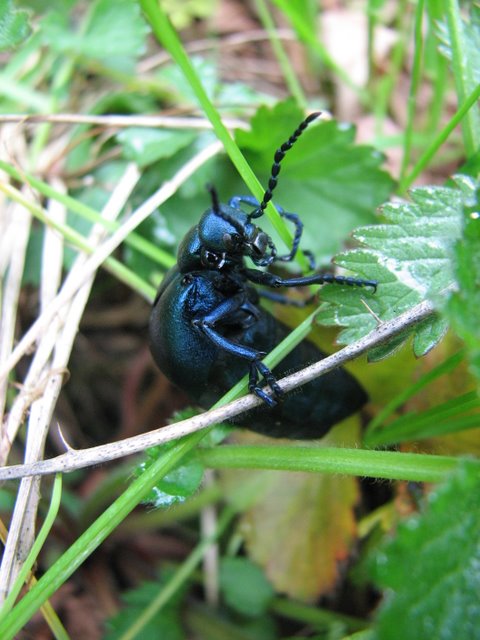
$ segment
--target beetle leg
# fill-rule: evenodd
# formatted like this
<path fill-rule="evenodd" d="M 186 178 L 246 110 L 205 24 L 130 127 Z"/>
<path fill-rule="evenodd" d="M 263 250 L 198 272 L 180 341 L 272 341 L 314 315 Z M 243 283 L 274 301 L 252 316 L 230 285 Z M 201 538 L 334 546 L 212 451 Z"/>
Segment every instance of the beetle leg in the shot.
<path fill-rule="evenodd" d="M 228 203 L 230 207 L 241 209 L 240 204 L 246 204 L 252 207 L 257 208 L 259 205 L 259 201 L 253 196 L 246 195 L 242 196 L 237 196 L 231 197 Z"/>
<path fill-rule="evenodd" d="M 282 261 L 288 262 L 293 260 L 298 250 L 301 238 L 303 231 L 303 224 L 300 218 L 297 214 L 293 213 L 289 213 L 277 207 L 278 210 L 281 216 L 286 219 L 293 223 L 295 227 L 294 237 L 292 243 L 292 247 L 289 253 L 278 257 L 275 259 Z"/>
<path fill-rule="evenodd" d="M 270 406 L 274 406 L 279 399 L 284 395 L 279 386 L 273 373 L 261 360 L 265 353 L 244 345 L 227 338 L 217 331 L 216 325 L 222 323 L 227 324 L 235 318 L 235 314 L 243 308 L 250 305 L 243 295 L 237 295 L 225 300 L 207 315 L 193 319 L 191 323 L 219 348 L 235 356 L 246 359 L 249 363 L 249 390 Z M 260 373 L 272 392 L 272 396 L 267 395 L 258 383 Z"/>
<path fill-rule="evenodd" d="M 254 269 L 245 269 L 245 274 L 248 280 L 255 283 L 274 288 L 287 287 L 298 287 L 319 284 L 331 284 L 329 283 L 344 285 L 362 287 L 371 287 L 375 293 L 379 282 L 373 280 L 369 280 L 359 279 L 348 276 L 339 276 L 332 274 L 321 274 L 319 273 L 308 276 L 304 276 L 284 279 L 274 274 Z"/>
<path fill-rule="evenodd" d="M 273 374 L 260 359 L 256 361 L 250 362 L 249 375 L 249 382 L 248 387 L 250 392 L 253 393 L 262 400 L 270 407 L 276 406 L 278 400 L 283 397 L 283 392 L 277 383 Z M 275 397 L 270 396 L 258 385 L 259 375 L 259 371 L 264 378 L 271 389 Z"/>

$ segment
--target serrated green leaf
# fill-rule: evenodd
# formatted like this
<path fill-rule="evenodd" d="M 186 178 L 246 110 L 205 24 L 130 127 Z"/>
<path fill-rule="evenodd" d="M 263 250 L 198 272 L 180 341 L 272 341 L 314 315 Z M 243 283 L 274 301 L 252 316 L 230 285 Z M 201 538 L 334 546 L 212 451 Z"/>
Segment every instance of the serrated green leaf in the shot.
<path fill-rule="evenodd" d="M 480 601 L 478 597 L 480 590 L 480 540 L 478 534 L 480 527 L 480 478 L 477 470 L 466 463 L 459 472 L 430 496 L 427 509 L 423 514 L 409 519 L 399 527 L 396 538 L 374 557 L 372 564 L 372 573 L 378 585 L 388 590 L 378 616 L 376 626 L 376 638 L 383 640 L 396 640 L 400 638 L 420 638 L 440 640 L 472 640 L 480 637 Z"/>
<path fill-rule="evenodd" d="M 382 320 L 389 320 L 429 297 L 440 304 L 445 300 L 445 291 L 455 283 L 454 267 L 452 259 L 455 244 L 460 237 L 463 207 L 471 200 L 477 184 L 470 178 L 461 176 L 456 182 L 462 188 L 432 187 L 415 188 L 411 193 L 411 202 L 390 203 L 381 208 L 387 223 L 357 229 L 353 235 L 364 246 L 343 253 L 335 259 L 336 263 L 361 277 L 379 281 L 376 294 L 364 289 L 351 289 L 328 286 L 322 292 L 322 299 L 335 304 L 322 306 L 318 315 L 318 321 L 324 324 L 348 327 L 339 335 L 339 342 L 345 343 L 357 340 L 374 328 L 377 321 L 374 315 Z M 391 348 L 395 348 L 413 332 L 415 355 L 420 356 L 428 352 L 443 336 L 447 327 L 446 320 L 434 318 L 423 322 L 390 345 L 380 347 L 373 355 L 374 360 L 387 354 Z M 373 314 L 368 311 L 366 304 Z"/>
<path fill-rule="evenodd" d="M 480 83 L 480 5 L 471 2 L 469 21 L 463 21 L 463 35 L 464 39 L 463 48 L 463 54 L 467 57 L 469 65 L 468 72 L 477 84 Z M 437 24 L 437 35 L 441 43 L 440 50 L 447 59 L 452 60 L 452 46 L 450 34 L 446 21 L 442 21 Z"/>
<path fill-rule="evenodd" d="M 274 590 L 259 567 L 246 558 L 235 558 L 227 557 L 222 559 L 219 574 L 220 588 L 226 603 L 235 611 L 249 617 L 258 617 L 265 613 L 274 595 Z"/>
<path fill-rule="evenodd" d="M 147 166 L 162 158 L 168 158 L 174 155 L 177 151 L 190 145 L 196 137 L 195 131 L 157 129 L 137 127 L 131 127 L 122 131 L 117 135 L 117 139 L 124 149 L 124 154 L 126 158 L 135 162 L 141 167 Z"/>
<path fill-rule="evenodd" d="M 150 504 L 156 508 L 162 508 L 174 504 L 183 502 L 197 491 L 202 481 L 204 468 L 195 455 L 192 453 L 183 458 L 181 463 L 161 478 L 153 489 L 144 499 L 144 503 Z M 175 446 L 175 442 L 149 448 L 145 453 L 145 459 L 137 467 L 134 474 L 138 476 L 169 450 Z"/>
<path fill-rule="evenodd" d="M 467 195 L 472 197 L 467 199 L 464 207 L 463 228 L 461 239 L 456 243 L 454 250 L 454 266 L 459 289 L 451 296 L 446 309 L 447 315 L 453 325 L 454 330 L 464 341 L 467 347 L 473 373 L 480 381 L 480 324 L 477 319 L 480 307 L 480 192 L 478 188 L 472 191 L 468 187 L 471 181 L 467 183 Z"/>
<path fill-rule="evenodd" d="M 420 323 L 416 326 L 413 344 L 414 353 L 416 357 L 421 357 L 427 354 L 445 335 L 448 329 L 448 322 L 442 318 L 437 318 L 429 318 Z"/>
<path fill-rule="evenodd" d="M 332 121 L 320 121 L 310 126 L 285 156 L 273 201 L 288 211 L 299 214 L 304 225 L 301 247 L 311 251 L 319 263 L 325 263 L 342 245 L 345 239 L 356 225 L 373 221 L 375 217 L 375 209 L 392 190 L 393 182 L 389 175 L 380 169 L 384 157 L 373 148 L 354 144 L 355 127 Z M 290 100 L 270 108 L 262 106 L 252 119 L 250 131 L 236 131 L 236 139 L 253 169 L 264 185 L 268 180 L 275 150 L 289 137 L 304 117 L 304 113 Z"/>
<path fill-rule="evenodd" d="M 3 0 L 0 4 L 0 51 L 5 51 L 16 47 L 27 38 L 31 31 L 28 14 L 26 11 L 14 9 L 12 0 Z"/>

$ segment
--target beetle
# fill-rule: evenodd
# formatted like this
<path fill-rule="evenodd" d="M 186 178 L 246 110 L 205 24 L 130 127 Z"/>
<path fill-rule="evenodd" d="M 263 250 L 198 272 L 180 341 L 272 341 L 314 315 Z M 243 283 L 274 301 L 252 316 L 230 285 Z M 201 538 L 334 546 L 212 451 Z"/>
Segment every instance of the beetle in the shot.
<path fill-rule="evenodd" d="M 226 205 L 220 203 L 215 188 L 209 187 L 212 205 L 187 233 L 178 248 L 176 265 L 167 272 L 157 292 L 149 323 L 150 346 L 153 357 L 162 372 L 201 406 L 208 408 L 248 372 L 250 390 L 263 401 L 263 405 L 248 414 L 231 420 L 236 424 L 270 436 L 294 439 L 320 438 L 335 424 L 360 409 L 367 400 L 367 395 L 356 379 L 343 369 L 337 369 L 284 396 L 276 379 L 326 356 L 312 342 L 302 341 L 272 372 L 262 360 L 290 331 L 260 304 L 260 296 L 287 303 L 288 299 L 274 290 L 286 287 L 302 287 L 314 284 L 335 283 L 377 289 L 376 281 L 320 273 L 304 276 L 283 278 L 269 269 L 277 263 L 293 261 L 299 248 L 303 227 L 300 216 L 277 207 L 281 216 L 292 223 L 295 229 L 291 250 L 280 256 L 271 237 L 253 222 L 262 216 L 277 184 L 283 158 L 306 128 L 320 114 L 314 113 L 307 117 L 275 153 L 267 188 L 261 202 L 250 196 L 234 196 Z M 312 255 L 305 251 L 312 269 L 314 264 Z M 246 257 L 253 261 L 254 268 L 247 266 Z M 245 212 L 242 205 L 252 208 L 249 214 Z"/>

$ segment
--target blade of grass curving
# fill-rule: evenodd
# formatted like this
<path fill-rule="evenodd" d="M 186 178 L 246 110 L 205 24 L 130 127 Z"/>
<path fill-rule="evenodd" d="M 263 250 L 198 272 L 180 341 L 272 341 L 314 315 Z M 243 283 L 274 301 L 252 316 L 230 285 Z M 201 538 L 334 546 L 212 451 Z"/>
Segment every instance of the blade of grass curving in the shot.
<path fill-rule="evenodd" d="M 407 402 L 412 397 L 436 379 L 452 371 L 464 360 L 465 356 L 464 351 L 459 351 L 424 375 L 416 382 L 405 389 L 394 398 L 371 420 L 366 429 L 363 440 L 366 446 L 370 446 L 369 437 L 375 433 L 376 431 L 385 421 L 389 417 L 401 406 Z"/>
<path fill-rule="evenodd" d="M 0 182 L 0 191 L 3 191 L 11 199 L 21 204 L 26 208 L 39 220 L 55 229 L 64 236 L 65 240 L 74 247 L 79 249 L 88 254 L 93 253 L 94 249 L 89 245 L 84 236 L 79 233 L 66 224 L 62 224 L 52 220 L 45 212 L 42 208 L 34 204 L 24 197 L 21 192 L 11 186 Z M 150 301 L 154 299 L 156 289 L 137 275 L 122 263 L 110 256 L 103 262 L 103 266 L 120 280 L 136 291 Z"/>
<path fill-rule="evenodd" d="M 26 559 L 21 568 L 11 590 L 0 609 L 0 622 L 5 617 L 12 608 L 36 561 L 46 539 L 55 521 L 59 509 L 62 491 L 62 474 L 56 474 L 49 507 L 49 508 L 43 524 Z"/>
<path fill-rule="evenodd" d="M 56 612 L 50 602 L 46 601 L 41 608 L 41 612 L 44 618 L 51 630 L 54 637 L 58 640 L 69 640 L 69 637 L 64 628 Z M 4 546 L 7 538 L 8 532 L 2 521 L 0 519 L 0 540 Z M 37 580 L 33 574 L 29 578 L 29 588 L 36 584 Z"/>
<path fill-rule="evenodd" d="M 209 98 L 176 32 L 161 5 L 155 0 L 140 0 L 141 6 L 147 18 L 158 41 L 166 48 L 185 76 L 196 96 L 202 109 L 211 123 L 217 137 L 224 146 L 226 152 L 245 183 L 255 197 L 261 201 L 264 190 L 238 147 L 223 123 L 218 112 Z M 271 202 L 269 202 L 266 211 L 270 221 L 287 247 L 291 246 L 292 240 L 291 233 Z M 306 271 L 308 267 L 308 262 L 300 251 L 297 258 L 299 263 Z"/>
<path fill-rule="evenodd" d="M 388 446 L 398 443 L 435 437 L 472 428 L 478 428 L 480 424 L 480 401 L 476 392 L 472 391 L 446 401 L 436 406 L 419 413 L 413 411 L 404 415 L 381 429 L 377 429 L 368 436 L 368 446 Z"/>
<path fill-rule="evenodd" d="M 4 170 L 7 174 L 19 181 L 24 181 L 30 185 L 43 195 L 59 202 L 64 205 L 67 209 L 77 214 L 83 218 L 91 222 L 100 224 L 110 231 L 114 232 L 122 225 L 117 222 L 108 221 L 97 211 L 72 197 L 57 191 L 48 184 L 28 173 L 22 172 L 4 161 L 0 160 L 0 169 Z M 125 238 L 124 243 L 130 246 L 158 263 L 167 269 L 175 264 L 175 259 L 172 255 L 158 247 L 133 231 Z"/>
<path fill-rule="evenodd" d="M 327 68 L 328 68 L 360 97 L 364 103 L 368 103 L 369 97 L 368 93 L 361 87 L 354 83 L 346 71 L 336 63 L 317 37 L 316 28 L 313 28 L 308 16 L 303 13 L 298 7 L 296 3 L 285 0 L 274 0 L 274 4 L 283 12 L 292 25 L 300 40 L 306 44 L 320 59 Z"/>

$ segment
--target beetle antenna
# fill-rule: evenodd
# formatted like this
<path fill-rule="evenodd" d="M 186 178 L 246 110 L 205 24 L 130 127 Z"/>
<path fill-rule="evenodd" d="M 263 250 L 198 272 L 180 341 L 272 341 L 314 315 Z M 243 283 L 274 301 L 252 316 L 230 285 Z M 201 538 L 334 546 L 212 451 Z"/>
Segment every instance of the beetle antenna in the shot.
<path fill-rule="evenodd" d="M 294 132 L 287 141 L 282 144 L 276 151 L 274 155 L 274 161 L 271 170 L 271 175 L 268 182 L 268 186 L 265 192 L 262 200 L 258 207 L 249 215 L 249 219 L 261 217 L 268 203 L 272 198 L 273 192 L 277 185 L 278 181 L 278 177 L 281 167 L 281 163 L 287 151 L 289 151 L 310 123 L 320 116 L 322 112 L 314 112 L 305 118 L 305 119 Z"/>
<path fill-rule="evenodd" d="M 217 189 L 210 183 L 205 186 L 209 192 L 211 196 L 212 202 L 212 209 L 215 215 L 230 223 L 239 233 L 241 235 L 244 233 L 244 228 L 242 224 L 237 220 L 224 211 L 222 210 L 219 199 Z"/>
<path fill-rule="evenodd" d="M 217 190 L 216 189 L 213 184 L 207 184 L 206 187 L 209 192 L 211 196 L 212 202 L 212 208 L 215 214 L 220 215 L 220 204 Z"/>

